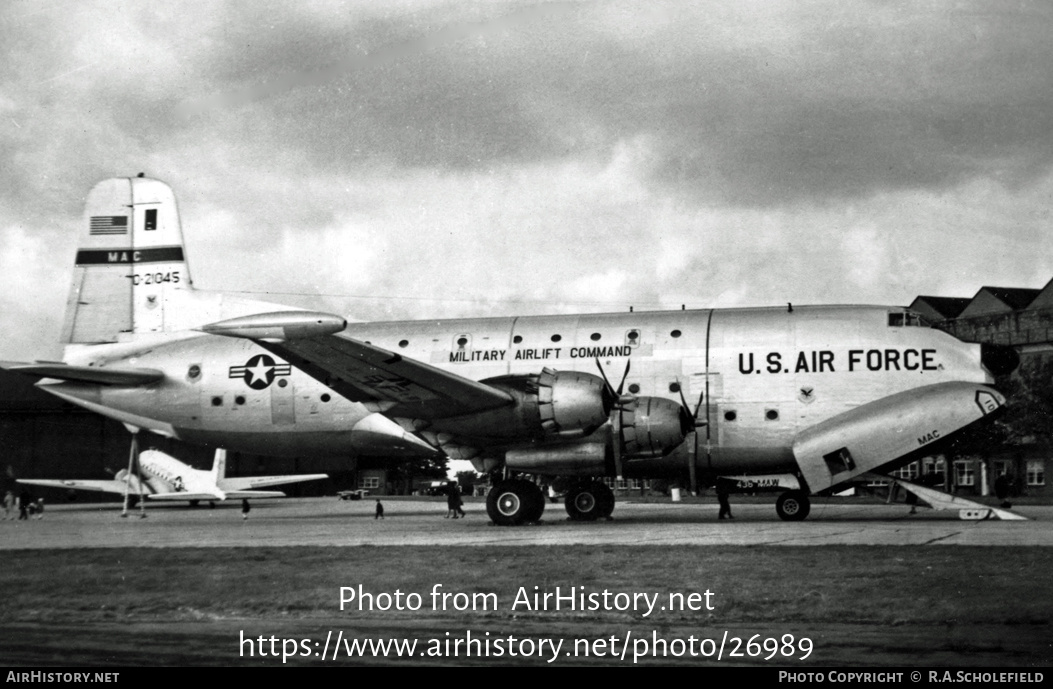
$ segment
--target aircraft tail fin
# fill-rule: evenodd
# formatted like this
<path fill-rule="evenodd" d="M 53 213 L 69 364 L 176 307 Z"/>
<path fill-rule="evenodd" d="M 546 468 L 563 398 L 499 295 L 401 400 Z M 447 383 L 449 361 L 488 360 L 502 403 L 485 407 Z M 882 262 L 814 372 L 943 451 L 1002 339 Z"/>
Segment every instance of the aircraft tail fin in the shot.
<path fill-rule="evenodd" d="M 226 476 L 226 458 L 227 454 L 226 450 L 222 448 L 218 448 L 215 452 L 212 473 L 212 478 L 217 487 Z"/>
<path fill-rule="evenodd" d="M 68 301 L 62 339 L 63 344 L 88 344 L 117 341 L 122 335 L 166 332 L 165 310 L 174 293 L 192 289 L 190 275 L 185 257 L 178 210 L 173 192 L 163 181 L 141 177 L 114 178 L 101 181 L 88 193 L 78 246 L 72 287 Z"/>

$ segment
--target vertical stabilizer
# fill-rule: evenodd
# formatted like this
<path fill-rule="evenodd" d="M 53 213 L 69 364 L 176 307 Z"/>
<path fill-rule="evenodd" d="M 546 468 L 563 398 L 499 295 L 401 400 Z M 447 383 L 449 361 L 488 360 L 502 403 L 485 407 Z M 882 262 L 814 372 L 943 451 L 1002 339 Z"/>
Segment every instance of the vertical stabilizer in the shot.
<path fill-rule="evenodd" d="M 117 341 L 121 335 L 165 332 L 165 306 L 175 292 L 189 290 L 191 286 L 175 197 L 170 187 L 159 180 L 137 177 L 108 179 L 96 185 L 88 194 L 78 247 L 72 287 L 68 301 L 62 339 L 65 344 L 86 344 Z"/>
<path fill-rule="evenodd" d="M 215 450 L 213 469 L 212 467 L 212 478 L 218 487 L 221 480 L 225 478 L 226 468 L 226 450 L 221 448 Z"/>

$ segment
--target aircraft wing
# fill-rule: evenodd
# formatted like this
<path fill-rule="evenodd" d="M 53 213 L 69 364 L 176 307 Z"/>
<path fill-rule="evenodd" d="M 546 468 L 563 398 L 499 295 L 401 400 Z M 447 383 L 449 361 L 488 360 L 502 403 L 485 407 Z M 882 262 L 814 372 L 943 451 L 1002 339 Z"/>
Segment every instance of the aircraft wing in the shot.
<path fill-rule="evenodd" d="M 450 417 L 498 408 L 514 403 L 512 397 L 506 392 L 341 334 L 347 323 L 335 316 L 308 312 L 286 312 L 236 318 L 202 327 L 202 331 L 212 334 L 246 338 L 282 358 L 351 401 L 384 403 L 380 410 L 387 415 L 424 419 Z"/>
<path fill-rule="evenodd" d="M 268 498 L 277 498 L 286 497 L 284 492 L 276 491 L 258 491 L 247 490 L 243 491 L 235 491 L 227 492 L 227 499 Z"/>
<path fill-rule="evenodd" d="M 219 483 L 220 488 L 230 496 L 232 492 L 243 491 L 272 486 L 307 481 L 327 479 L 329 475 L 323 474 L 286 475 L 272 476 L 263 476 L 228 478 L 221 479 Z"/>
<path fill-rule="evenodd" d="M 225 496 L 211 493 L 193 493 L 192 492 L 178 492 L 157 493 L 146 496 L 151 500 L 168 501 L 216 501 L 225 499 Z"/>
<path fill-rule="evenodd" d="M 68 381 L 107 385 L 129 386 L 146 385 L 158 382 L 164 378 L 164 373 L 160 370 L 144 368 L 111 368 L 68 365 L 60 362 L 39 362 L 31 364 L 12 362 L 2 362 L 0 367 L 13 372 L 44 378 L 53 378 Z"/>
<path fill-rule="evenodd" d="M 285 494 L 279 491 L 224 491 L 220 494 L 181 492 L 158 493 L 147 496 L 150 500 L 167 501 L 221 501 L 233 499 L 260 498 L 270 498 L 285 497 Z"/>
<path fill-rule="evenodd" d="M 138 486 L 133 485 L 129 488 L 124 480 L 40 480 L 18 479 L 16 483 L 23 484 L 77 490 L 122 494 L 127 490 L 134 494 L 138 493 Z M 149 494 L 152 490 L 146 485 L 142 485 L 143 492 Z"/>

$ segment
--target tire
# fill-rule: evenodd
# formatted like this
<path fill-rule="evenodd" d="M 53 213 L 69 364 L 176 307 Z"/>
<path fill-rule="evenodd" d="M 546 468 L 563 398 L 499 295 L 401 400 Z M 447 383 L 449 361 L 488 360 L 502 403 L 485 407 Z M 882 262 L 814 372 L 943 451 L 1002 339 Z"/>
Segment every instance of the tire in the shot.
<path fill-rule="evenodd" d="M 609 518 L 615 506 L 615 500 L 612 490 L 601 482 L 596 481 L 577 484 L 568 492 L 565 501 L 565 507 L 570 519 L 574 521 L 592 521 Z"/>
<path fill-rule="evenodd" d="M 539 520 L 544 509 L 544 497 L 537 485 L 521 479 L 513 479 L 500 482 L 492 488 L 487 497 L 487 512 L 494 524 L 500 526 L 515 526 Z"/>
<path fill-rule="evenodd" d="M 805 519 L 808 515 L 810 511 L 810 502 L 807 494 L 802 491 L 788 491 L 781 494 L 778 499 L 776 505 L 776 511 L 781 519 L 787 521 L 800 521 Z"/>

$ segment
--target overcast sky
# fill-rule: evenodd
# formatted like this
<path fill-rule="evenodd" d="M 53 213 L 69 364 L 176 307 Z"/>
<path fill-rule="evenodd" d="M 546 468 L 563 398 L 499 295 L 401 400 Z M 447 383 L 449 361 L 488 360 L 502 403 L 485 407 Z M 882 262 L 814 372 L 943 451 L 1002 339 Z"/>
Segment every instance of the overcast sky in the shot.
<path fill-rule="evenodd" d="M 971 297 L 982 285 L 1041 287 L 1053 277 L 1053 12 L 1047 2 L 666 2 L 136 2 L 9 0 L 0 8 L 0 359 L 55 358 L 85 194 L 100 179 L 144 173 L 168 182 L 177 194 L 195 285 L 329 310 L 361 320 L 495 315 L 799 303 L 909 303 L 918 294 Z"/>

